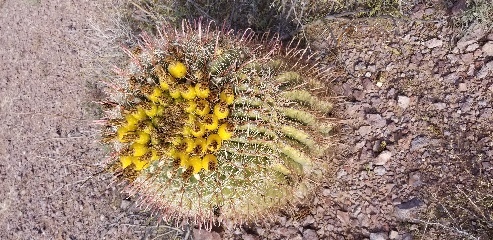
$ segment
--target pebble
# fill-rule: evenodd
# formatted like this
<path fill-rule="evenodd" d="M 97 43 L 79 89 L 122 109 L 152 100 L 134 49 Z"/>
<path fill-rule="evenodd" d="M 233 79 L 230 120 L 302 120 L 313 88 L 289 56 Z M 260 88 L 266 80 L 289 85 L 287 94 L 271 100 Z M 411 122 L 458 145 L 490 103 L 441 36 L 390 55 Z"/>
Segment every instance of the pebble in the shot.
<path fill-rule="evenodd" d="M 374 169 L 374 171 L 375 175 L 380 176 L 385 175 L 386 171 L 385 167 L 381 166 L 376 166 Z"/>
<path fill-rule="evenodd" d="M 381 128 L 385 126 L 386 126 L 386 120 L 379 114 L 367 114 L 367 118 L 369 122 L 371 125 L 376 127 L 377 128 Z"/>
<path fill-rule="evenodd" d="M 303 238 L 301 239 L 306 240 L 318 240 L 319 238 L 319 237 L 316 231 L 312 229 L 307 229 L 303 231 Z"/>
<path fill-rule="evenodd" d="M 339 210 L 338 209 L 336 215 L 339 220 L 340 220 L 343 225 L 348 225 L 350 222 L 350 217 L 348 212 L 344 212 Z"/>
<path fill-rule="evenodd" d="M 193 229 L 193 237 L 194 239 L 209 240 L 218 240 L 222 239 L 219 233 L 215 232 L 207 231 L 202 229 L 202 230 L 197 229 Z"/>
<path fill-rule="evenodd" d="M 386 240 L 387 238 L 387 234 L 383 232 L 379 232 L 377 233 L 370 233 L 370 235 L 369 239 L 372 240 Z"/>
<path fill-rule="evenodd" d="M 479 70 L 477 76 L 479 78 L 483 78 L 487 76 L 491 73 L 492 76 L 493 74 L 493 61 L 491 61 L 487 63 Z"/>
<path fill-rule="evenodd" d="M 399 234 L 397 231 L 394 231 L 392 230 L 389 235 L 389 239 L 397 239 L 397 238 Z"/>
<path fill-rule="evenodd" d="M 460 83 L 458 87 L 458 90 L 462 92 L 468 91 L 467 90 L 467 84 L 465 83 Z"/>
<path fill-rule="evenodd" d="M 493 41 L 488 41 L 487 43 L 483 45 L 482 50 L 485 56 L 493 56 Z"/>
<path fill-rule="evenodd" d="M 306 227 L 313 224 L 315 221 L 314 217 L 312 215 L 308 215 L 305 219 L 302 224 L 303 227 Z"/>
<path fill-rule="evenodd" d="M 431 48 L 435 48 L 443 45 L 443 41 L 439 39 L 435 38 L 431 39 L 425 42 L 424 43 L 425 46 L 431 49 Z"/>
<path fill-rule="evenodd" d="M 409 176 L 408 185 L 415 187 L 421 186 L 424 183 L 421 180 L 421 174 L 418 172 L 412 172 L 414 173 L 410 173 Z"/>
<path fill-rule="evenodd" d="M 127 200 L 122 200 L 120 207 L 122 209 L 128 209 L 131 204 L 131 201 Z"/>
<path fill-rule="evenodd" d="M 472 52 L 479 48 L 479 44 L 478 43 L 474 43 L 472 44 L 467 46 L 465 50 L 467 52 Z"/>
<path fill-rule="evenodd" d="M 410 98 L 406 96 L 398 96 L 398 106 L 402 108 L 402 109 L 406 109 L 409 105 L 410 103 Z"/>
<path fill-rule="evenodd" d="M 425 147 L 429 145 L 429 140 L 427 137 L 417 136 L 419 137 L 415 137 L 411 142 L 410 149 L 411 152 L 419 150 L 425 150 Z"/>
<path fill-rule="evenodd" d="M 382 165 L 386 164 L 389 159 L 390 159 L 392 155 L 390 151 L 384 151 L 380 153 L 377 158 L 374 162 L 375 165 Z"/>
<path fill-rule="evenodd" d="M 371 130 L 371 126 L 361 126 L 358 130 L 359 134 L 364 137 L 364 136 L 368 135 L 369 132 L 370 134 Z"/>
<path fill-rule="evenodd" d="M 487 36 L 487 40 L 493 41 L 493 33 L 491 33 Z"/>
<path fill-rule="evenodd" d="M 242 237 L 243 240 L 258 240 L 259 238 L 260 237 L 250 234 L 243 234 Z"/>

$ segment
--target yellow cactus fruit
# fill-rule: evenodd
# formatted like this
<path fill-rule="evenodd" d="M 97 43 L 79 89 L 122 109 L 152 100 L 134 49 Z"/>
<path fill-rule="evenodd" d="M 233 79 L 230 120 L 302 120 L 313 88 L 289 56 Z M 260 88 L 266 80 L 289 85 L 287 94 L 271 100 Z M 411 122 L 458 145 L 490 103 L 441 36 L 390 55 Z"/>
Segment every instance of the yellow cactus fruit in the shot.
<path fill-rule="evenodd" d="M 197 121 L 196 121 L 191 129 L 191 134 L 195 137 L 202 137 L 205 133 L 206 130 L 204 125 L 201 123 Z"/>
<path fill-rule="evenodd" d="M 151 104 L 149 109 L 146 109 L 144 110 L 147 116 L 151 118 L 155 117 L 157 115 L 158 111 L 158 106 L 154 104 Z"/>
<path fill-rule="evenodd" d="M 208 114 L 203 117 L 203 121 L 202 122 L 206 130 L 211 131 L 213 131 L 217 129 L 218 127 L 218 123 L 219 121 L 217 116 L 212 114 Z"/>
<path fill-rule="evenodd" d="M 128 156 L 121 156 L 120 158 L 120 162 L 121 164 L 123 169 L 124 169 L 130 165 L 132 164 L 133 158 L 134 158 L 136 157 Z"/>
<path fill-rule="evenodd" d="M 176 137 L 174 138 L 173 138 L 171 142 L 173 146 L 177 146 L 181 144 L 183 142 L 183 138 L 181 137 Z"/>
<path fill-rule="evenodd" d="M 176 61 L 174 61 L 170 63 L 167 70 L 173 77 L 178 78 L 182 78 L 186 76 L 187 70 L 186 66 L 182 62 Z"/>
<path fill-rule="evenodd" d="M 159 160 L 161 157 L 158 152 L 159 151 L 157 151 L 153 149 L 152 151 L 151 149 L 152 154 L 150 160 L 151 162 Z"/>
<path fill-rule="evenodd" d="M 197 101 L 197 105 L 195 111 L 196 114 L 200 116 L 204 116 L 210 112 L 210 109 L 209 102 L 203 99 L 199 99 L 201 100 Z"/>
<path fill-rule="evenodd" d="M 125 140 L 125 136 L 129 133 L 129 130 L 127 126 L 120 126 L 117 130 L 117 136 L 119 141 L 122 142 L 128 142 Z"/>
<path fill-rule="evenodd" d="M 153 90 L 153 92 L 149 95 L 147 97 L 150 101 L 155 102 L 155 103 L 159 101 L 159 99 L 162 95 L 162 91 L 159 87 L 155 87 Z"/>
<path fill-rule="evenodd" d="M 157 109 L 156 116 L 161 116 L 163 115 L 165 111 L 165 107 L 161 105 L 158 105 Z"/>
<path fill-rule="evenodd" d="M 183 128 L 182 135 L 184 136 L 188 136 L 192 135 L 192 127 L 189 125 L 185 125 Z"/>
<path fill-rule="evenodd" d="M 232 136 L 233 134 L 231 130 L 230 129 L 230 125 L 227 123 L 225 123 L 220 126 L 219 127 L 217 133 L 222 140 L 229 140 Z"/>
<path fill-rule="evenodd" d="M 180 156 L 178 155 L 179 153 L 175 148 L 171 148 L 167 153 L 166 151 L 166 155 L 171 158 L 177 159 Z"/>
<path fill-rule="evenodd" d="M 128 114 L 130 115 L 126 115 L 125 117 L 127 121 L 127 127 L 131 127 L 129 128 L 136 126 L 139 122 L 139 120 L 132 115 Z"/>
<path fill-rule="evenodd" d="M 171 84 L 172 85 L 175 81 L 172 76 L 167 75 L 163 77 L 159 77 L 159 85 L 162 90 L 165 91 L 169 90 Z"/>
<path fill-rule="evenodd" d="M 133 143 L 132 146 L 133 152 L 133 156 L 139 157 L 142 156 L 148 152 L 148 149 L 146 145 L 138 143 Z"/>
<path fill-rule="evenodd" d="M 195 101 L 187 101 L 186 103 L 186 107 L 184 109 L 186 113 L 193 113 L 195 111 L 197 104 Z"/>
<path fill-rule="evenodd" d="M 195 147 L 195 149 L 197 154 L 201 154 L 206 152 L 207 148 L 207 143 L 206 139 L 205 139 L 201 137 L 197 137 L 195 140 L 196 149 Z"/>
<path fill-rule="evenodd" d="M 195 88 L 189 85 L 190 86 L 187 86 L 183 89 L 179 92 L 181 92 L 181 96 L 186 100 L 191 100 L 195 98 L 196 96 Z"/>
<path fill-rule="evenodd" d="M 169 95 L 174 99 L 178 99 L 181 95 L 180 91 L 178 86 L 169 86 Z"/>
<path fill-rule="evenodd" d="M 223 119 L 227 117 L 228 117 L 229 113 L 229 109 L 225 103 L 219 103 L 214 106 L 214 115 L 219 119 Z"/>
<path fill-rule="evenodd" d="M 194 88 L 196 93 L 196 96 L 204 99 L 208 97 L 210 93 L 210 89 L 208 87 L 201 83 L 197 83 Z"/>
<path fill-rule="evenodd" d="M 134 166 L 134 170 L 139 171 L 144 169 L 148 167 L 149 163 L 150 162 L 146 160 L 142 160 L 138 158 L 134 158 L 133 161 Z"/>
<path fill-rule="evenodd" d="M 196 145 L 195 140 L 191 138 L 185 138 L 184 141 L 186 145 L 186 147 L 185 152 L 190 153 L 195 149 Z"/>
<path fill-rule="evenodd" d="M 149 121 L 145 123 L 145 127 L 143 128 L 142 132 L 146 133 L 150 135 L 155 131 L 155 129 L 151 122 Z"/>
<path fill-rule="evenodd" d="M 221 101 L 222 101 L 229 105 L 232 104 L 235 98 L 234 99 L 234 94 L 231 88 L 227 88 L 221 92 L 220 97 Z"/>
<path fill-rule="evenodd" d="M 211 154 L 208 154 L 203 158 L 202 163 L 202 168 L 207 170 L 210 171 L 214 171 L 217 167 L 217 160 L 216 156 L 215 156 Z"/>
<path fill-rule="evenodd" d="M 222 140 L 218 134 L 212 134 L 207 137 L 207 149 L 213 152 L 215 152 L 219 150 L 221 148 Z"/>
<path fill-rule="evenodd" d="M 135 140 L 135 142 L 141 144 L 145 145 L 145 144 L 149 143 L 150 139 L 150 135 L 148 133 L 142 132 L 138 132 L 137 137 Z"/>
<path fill-rule="evenodd" d="M 179 161 L 180 159 L 180 166 L 186 168 L 189 166 L 189 155 L 182 152 L 180 152 L 177 154 Z"/>
<path fill-rule="evenodd" d="M 135 112 L 131 114 L 133 117 L 139 121 L 141 121 L 147 119 L 148 116 L 146 115 L 145 111 L 141 107 L 137 107 Z"/>
<path fill-rule="evenodd" d="M 193 167 L 193 174 L 199 173 L 202 168 L 202 160 L 201 158 L 197 156 L 194 156 L 189 159 L 189 165 Z"/>

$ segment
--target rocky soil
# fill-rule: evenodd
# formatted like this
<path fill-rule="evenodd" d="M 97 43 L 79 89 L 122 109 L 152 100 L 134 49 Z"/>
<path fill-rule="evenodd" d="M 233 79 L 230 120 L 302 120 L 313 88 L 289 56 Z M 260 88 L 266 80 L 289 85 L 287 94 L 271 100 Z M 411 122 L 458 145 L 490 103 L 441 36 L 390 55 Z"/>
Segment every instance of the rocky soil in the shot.
<path fill-rule="evenodd" d="M 475 24 L 464 35 L 451 24 L 448 10 L 417 5 L 411 16 L 399 19 L 387 17 L 351 20 L 346 18 L 329 18 L 312 23 L 305 29 L 312 49 L 320 51 L 326 63 L 333 66 L 332 90 L 338 105 L 333 117 L 340 123 L 334 134 L 334 153 L 328 158 L 336 163 L 333 176 L 320 186 L 315 198 L 291 211 L 282 212 L 271 224 L 255 224 L 234 228 L 226 226 L 207 232 L 191 229 L 180 230 L 159 225 L 124 196 L 106 174 L 100 174 L 104 151 L 97 143 L 98 133 L 94 121 L 100 117 L 94 102 L 101 98 L 95 79 L 81 70 L 86 61 L 84 57 L 97 46 L 86 35 L 92 21 L 104 20 L 114 7 L 108 1 L 28 1 L 0 0 L 0 216 L 0 239 L 166 239 L 181 233 L 181 238 L 194 236 L 198 239 L 440 239 L 448 238 L 486 239 L 493 234 L 493 133 L 493 33 Z"/>

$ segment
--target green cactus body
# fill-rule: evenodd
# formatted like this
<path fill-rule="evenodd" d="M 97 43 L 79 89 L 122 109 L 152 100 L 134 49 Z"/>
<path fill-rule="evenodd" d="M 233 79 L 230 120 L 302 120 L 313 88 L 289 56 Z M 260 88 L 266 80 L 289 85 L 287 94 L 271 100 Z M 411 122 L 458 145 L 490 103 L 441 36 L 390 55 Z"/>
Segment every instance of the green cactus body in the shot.
<path fill-rule="evenodd" d="M 236 223 L 267 218 L 277 209 L 300 200 L 312 190 L 319 177 L 326 171 L 323 156 L 327 149 L 328 141 L 327 135 L 333 127 L 326 116 L 332 109 L 332 105 L 323 94 L 309 89 L 319 89 L 323 84 L 323 70 L 312 66 L 304 57 L 302 51 L 282 47 L 276 38 L 269 42 L 257 42 L 248 30 L 240 37 L 204 26 L 197 22 L 195 28 L 184 22 L 183 29 L 175 30 L 165 27 L 160 30 L 160 37 L 149 37 L 133 52 L 128 52 L 131 60 L 125 70 L 111 82 L 121 91 L 109 91 L 110 99 L 115 105 L 107 114 L 107 129 L 103 138 L 113 146 L 115 157 L 110 169 L 120 178 L 129 181 L 128 193 L 140 195 L 146 204 L 170 218 L 192 219 L 198 223 L 212 223 L 218 220 L 229 219 Z"/>

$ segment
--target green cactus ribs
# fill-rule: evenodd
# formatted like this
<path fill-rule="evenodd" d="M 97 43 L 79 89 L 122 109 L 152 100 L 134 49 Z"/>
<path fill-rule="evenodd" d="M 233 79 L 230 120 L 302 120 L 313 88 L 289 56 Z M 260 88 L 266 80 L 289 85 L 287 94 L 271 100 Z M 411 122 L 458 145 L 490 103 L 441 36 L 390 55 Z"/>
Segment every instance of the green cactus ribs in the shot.
<path fill-rule="evenodd" d="M 226 219 L 237 223 L 267 219 L 279 208 L 301 200 L 313 190 L 314 186 L 327 171 L 327 159 L 323 158 L 328 147 L 332 123 L 327 119 L 333 107 L 325 93 L 328 87 L 324 85 L 328 70 L 321 67 L 306 54 L 306 50 L 282 46 L 276 37 L 264 41 L 248 30 L 239 34 L 214 28 L 212 23 L 183 23 L 180 30 L 166 25 L 159 29 L 158 36 L 143 36 L 141 45 L 126 51 L 129 57 L 128 64 L 110 82 L 108 91 L 113 107 L 106 112 L 106 124 L 102 140 L 113 148 L 113 160 L 109 169 L 122 181 L 128 183 L 127 192 L 140 196 L 141 204 L 160 212 L 165 218 L 186 219 L 208 226 L 212 223 Z"/>

